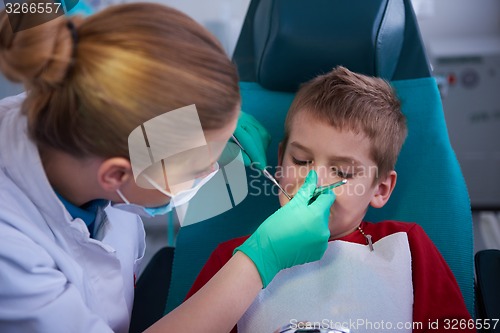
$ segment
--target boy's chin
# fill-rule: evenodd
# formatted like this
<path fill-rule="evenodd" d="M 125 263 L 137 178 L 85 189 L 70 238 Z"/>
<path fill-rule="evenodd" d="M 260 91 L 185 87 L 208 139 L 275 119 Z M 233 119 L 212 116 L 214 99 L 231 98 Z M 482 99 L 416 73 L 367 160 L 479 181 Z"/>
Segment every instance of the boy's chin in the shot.
<path fill-rule="evenodd" d="M 286 197 L 281 191 L 278 195 L 279 202 L 281 207 L 282 207 L 290 202 L 291 200 Z M 293 196 L 296 194 L 294 191 L 293 193 L 289 193 L 292 197 L 293 200 Z"/>
<path fill-rule="evenodd" d="M 287 204 L 290 200 L 288 200 L 288 198 L 282 193 L 280 193 L 278 197 L 279 199 L 280 206 L 282 207 Z"/>

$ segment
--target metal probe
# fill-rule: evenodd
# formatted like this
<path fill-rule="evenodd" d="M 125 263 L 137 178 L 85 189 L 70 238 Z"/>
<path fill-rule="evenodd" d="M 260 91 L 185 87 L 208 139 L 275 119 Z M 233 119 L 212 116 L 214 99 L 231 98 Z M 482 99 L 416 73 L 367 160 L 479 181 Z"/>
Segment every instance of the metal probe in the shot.
<path fill-rule="evenodd" d="M 275 178 L 265 169 L 262 170 L 262 171 L 265 177 L 269 179 L 272 183 L 276 185 L 289 200 L 293 199 L 292 198 L 279 184 Z M 232 137 L 233 141 L 237 144 L 242 151 L 245 151 L 244 147 L 241 144 L 233 134 Z"/>
<path fill-rule="evenodd" d="M 267 178 L 277 186 L 286 197 L 290 200 L 293 198 L 284 190 L 273 176 L 266 170 L 267 169 L 262 170 L 262 171 L 265 177 Z"/>

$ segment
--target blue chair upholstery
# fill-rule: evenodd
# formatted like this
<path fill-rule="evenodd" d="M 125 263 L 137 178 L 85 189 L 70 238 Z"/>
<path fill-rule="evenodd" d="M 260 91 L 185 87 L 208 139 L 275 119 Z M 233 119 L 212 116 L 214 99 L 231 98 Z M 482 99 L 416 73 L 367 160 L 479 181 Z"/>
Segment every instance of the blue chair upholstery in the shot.
<path fill-rule="evenodd" d="M 252 0 L 234 55 L 241 79 L 242 109 L 257 118 L 269 131 L 273 138 L 268 153 L 269 165 L 276 165 L 278 145 L 283 135 L 283 122 L 298 85 L 319 74 L 327 72 L 337 65 L 343 65 L 353 71 L 384 78 L 391 81 L 401 99 L 403 111 L 408 119 L 409 134 L 396 166 L 399 176 L 395 191 L 386 207 L 378 210 L 370 209 L 366 218 L 369 221 L 396 219 L 420 224 L 435 243 L 454 273 L 462 292 L 470 313 L 474 315 L 472 220 L 468 193 L 456 158 L 449 141 L 440 98 L 435 80 L 431 77 L 429 67 L 410 0 L 353 0 L 349 1 L 331 0 Z M 264 220 L 280 206 L 275 196 L 257 195 L 257 190 L 250 186 L 249 195 L 242 203 L 228 212 L 207 221 L 179 229 L 166 312 L 181 303 L 201 268 L 216 245 L 222 241 L 252 232 Z M 250 172 L 249 180 L 258 177 Z"/>

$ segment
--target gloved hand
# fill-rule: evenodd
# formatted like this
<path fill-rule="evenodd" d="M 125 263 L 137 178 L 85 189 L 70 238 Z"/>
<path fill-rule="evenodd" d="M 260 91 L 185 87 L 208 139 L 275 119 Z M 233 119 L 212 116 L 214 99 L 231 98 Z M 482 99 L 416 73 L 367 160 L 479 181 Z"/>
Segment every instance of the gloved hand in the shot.
<path fill-rule="evenodd" d="M 258 270 L 265 288 L 280 270 L 297 265 L 319 260 L 327 249 L 327 245 L 330 234 L 328 227 L 330 208 L 336 198 L 332 190 L 320 195 L 310 206 L 308 203 L 314 193 L 317 183 L 317 173 L 312 169 L 306 178 L 305 182 L 298 192 L 289 203 L 282 207 L 262 223 L 256 231 L 240 246 L 233 252 L 240 251 L 247 255 L 254 263 Z"/>
<path fill-rule="evenodd" d="M 246 151 L 242 151 L 245 166 L 249 166 L 253 163 L 256 168 L 263 170 L 267 165 L 266 152 L 271 140 L 271 136 L 263 126 L 252 116 L 244 112 L 241 112 L 234 135 Z"/>

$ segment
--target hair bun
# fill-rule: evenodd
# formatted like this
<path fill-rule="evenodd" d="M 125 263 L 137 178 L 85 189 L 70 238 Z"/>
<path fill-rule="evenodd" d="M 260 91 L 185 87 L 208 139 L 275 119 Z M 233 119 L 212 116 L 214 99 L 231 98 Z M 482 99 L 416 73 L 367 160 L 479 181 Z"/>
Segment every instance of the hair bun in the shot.
<path fill-rule="evenodd" d="M 22 82 L 27 87 L 53 87 L 63 82 L 69 69 L 73 61 L 73 43 L 72 32 L 67 25 L 69 21 L 67 17 L 60 17 L 32 28 L 13 33 L 8 17 L 4 9 L 0 14 L 0 69 L 7 78 L 15 82 Z"/>

